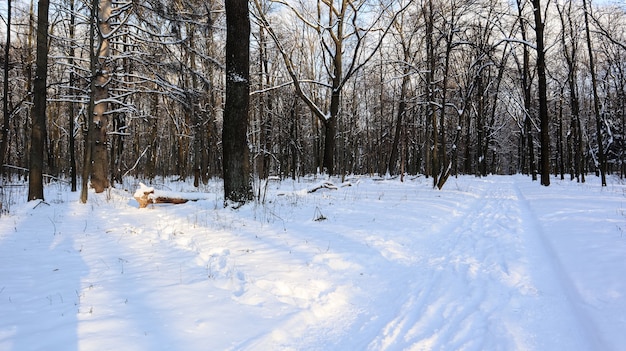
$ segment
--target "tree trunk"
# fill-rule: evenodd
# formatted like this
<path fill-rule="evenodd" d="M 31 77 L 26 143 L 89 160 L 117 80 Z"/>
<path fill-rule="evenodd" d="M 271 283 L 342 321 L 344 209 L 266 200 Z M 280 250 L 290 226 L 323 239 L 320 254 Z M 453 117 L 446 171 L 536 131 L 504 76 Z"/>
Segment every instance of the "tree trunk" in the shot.
<path fill-rule="evenodd" d="M 195 39 L 193 35 L 195 28 L 194 24 L 189 24 L 187 31 L 190 33 L 188 53 L 186 54 L 192 74 L 191 75 L 191 86 L 187 101 L 189 105 L 189 111 L 193 125 L 192 131 L 193 133 L 193 167 L 194 187 L 198 187 L 205 177 L 204 173 L 207 169 L 203 165 L 203 152 L 206 147 L 204 140 L 206 133 L 205 129 L 206 125 L 203 119 L 204 115 L 201 110 L 200 106 L 198 80 L 195 72 L 197 72 Z"/>
<path fill-rule="evenodd" d="M 82 177 L 80 200 L 81 203 L 86 203 L 88 199 L 88 188 L 89 180 L 92 170 L 92 153 L 94 141 L 94 135 L 95 131 L 93 127 L 92 128 L 94 117 L 94 104 L 93 91 L 95 91 L 96 80 L 92 78 L 90 82 L 90 91 L 93 93 L 90 97 L 87 109 L 85 125 L 86 133 L 84 141 L 83 168 L 81 177 Z M 92 0 L 90 17 L 91 19 L 89 27 L 89 50 L 90 76 L 95 77 L 97 70 L 97 54 L 95 51 L 95 40 L 97 11 L 99 0 Z"/>
<path fill-rule="evenodd" d="M 68 105 L 69 133 L 68 132 L 69 142 L 70 166 L 71 189 L 72 193 L 77 191 L 77 182 L 75 140 L 75 132 L 74 134 L 75 126 L 75 108 L 74 101 L 70 101 Z M 68 63 L 70 67 L 69 84 L 69 97 L 74 95 L 73 91 L 76 81 L 75 73 L 73 69 L 74 63 L 75 50 L 74 46 L 76 18 L 75 11 L 75 0 L 70 0 L 70 22 L 69 26 L 70 46 L 68 56 Z"/>
<path fill-rule="evenodd" d="M 339 117 L 339 111 L 341 102 L 341 98 L 343 75 L 343 46 L 344 24 L 343 20 L 345 15 L 346 4 L 347 0 L 342 0 L 342 5 L 340 15 L 338 15 L 337 28 L 335 35 L 335 39 L 333 40 L 335 53 L 334 53 L 332 69 L 333 68 L 332 87 L 329 116 L 325 121 L 325 136 L 323 166 L 330 176 L 334 175 L 334 170 L 337 127 L 337 120 Z"/>
<path fill-rule="evenodd" d="M 599 164 L 596 165 L 600 170 L 602 186 L 606 186 L 606 172 L 607 166 L 603 143 L 602 132 L 602 117 L 600 113 L 599 102 L 599 98 L 597 88 L 597 79 L 595 71 L 595 67 L 593 50 L 591 40 L 587 9 L 587 5 L 586 0 L 583 0 L 583 7 L 585 23 L 585 28 L 589 59 L 589 67 L 591 74 L 593 97 L 593 104 L 596 123 L 596 133 L 598 148 L 598 158 Z"/>
<path fill-rule="evenodd" d="M 43 188 L 43 169 L 44 145 L 46 138 L 46 95 L 47 74 L 48 52 L 48 20 L 49 0 L 38 0 L 37 38 L 36 69 L 36 74 L 33 86 L 33 98 L 32 119 L 31 138 L 29 176 L 29 185 L 28 200 L 44 199 Z"/>
<path fill-rule="evenodd" d="M 434 100 L 434 88 L 435 90 L 434 74 L 436 63 L 436 59 L 434 49 L 434 13 L 432 0 L 428 0 L 427 7 L 424 13 L 426 24 L 425 41 L 426 39 L 426 58 L 428 67 L 426 75 L 426 90 L 428 104 L 427 109 L 427 118 L 430 122 L 432 146 L 430 158 L 427 157 L 431 165 L 431 174 L 433 178 L 433 187 L 437 186 L 440 167 L 439 160 L 439 151 L 438 147 L 439 133 L 437 126 L 438 121 L 437 114 L 437 107 Z"/>
<path fill-rule="evenodd" d="M 254 157 L 256 165 L 256 170 L 257 176 L 261 179 L 268 179 L 271 162 L 272 138 L 272 129 L 273 125 L 272 120 L 273 98 L 272 93 L 268 93 L 260 95 L 258 105 L 258 135 L 259 135 L 257 148 L 258 152 Z M 259 77 L 259 90 L 263 90 L 267 87 L 271 87 L 270 68 L 270 63 L 268 58 L 266 33 L 263 26 L 260 25 L 258 35 L 260 76 Z"/>
<path fill-rule="evenodd" d="M 155 93 L 151 95 L 150 106 L 150 115 L 148 118 L 148 126 L 149 130 L 148 134 L 149 142 L 147 154 L 146 168 L 145 175 L 151 182 L 156 177 L 157 173 L 158 142 L 158 117 L 160 112 L 159 109 L 160 95 Z M 157 90 L 156 83 L 154 89 Z"/>
<path fill-rule="evenodd" d="M 10 63 L 11 31 L 11 16 L 12 18 L 11 10 L 12 8 L 11 1 L 7 1 L 7 3 L 6 38 L 4 57 L 4 65 L 3 70 L 4 74 L 3 89 L 3 121 L 2 130 L 0 136 L 0 176 L 4 174 L 5 170 L 4 166 L 8 145 L 8 141 L 10 125 L 9 98 L 9 81 Z"/>
<path fill-rule="evenodd" d="M 476 174 L 479 176 L 486 176 L 486 153 L 487 149 L 485 146 L 486 135 L 485 108 L 485 99 L 483 79 L 482 74 L 479 74 L 477 80 L 478 101 L 476 109 L 477 111 L 477 143 L 476 147 L 477 151 Z"/>
<path fill-rule="evenodd" d="M 394 137 L 391 149 L 389 160 L 387 166 L 387 172 L 391 175 L 395 175 L 397 170 L 397 164 L 399 149 L 399 145 L 403 127 L 403 120 L 406 109 L 406 101 L 405 101 L 410 78 L 409 74 L 410 68 L 408 65 L 404 67 L 399 102 L 396 118 Z M 407 56 L 405 53 L 405 61 Z"/>
<path fill-rule="evenodd" d="M 563 104 L 562 95 L 563 89 L 562 90 L 561 95 L 561 99 L 559 100 L 558 115 L 558 129 L 557 136 L 558 170 L 562 181 L 564 179 L 565 169 L 564 155 L 563 146 Z"/>
<path fill-rule="evenodd" d="M 89 127 L 94 129 L 93 137 L 91 186 L 94 188 L 96 193 L 100 193 L 110 186 L 108 178 L 109 174 L 108 150 L 108 117 L 107 115 L 109 103 L 106 101 L 108 97 L 108 86 L 111 74 L 108 62 L 110 55 L 110 42 L 108 36 L 111 32 L 111 25 L 109 22 L 112 10 L 112 0 L 99 0 L 98 12 L 99 42 L 98 68 L 94 79 L 96 83 L 92 92 L 94 101 L 93 122 Z"/>
<path fill-rule="evenodd" d="M 541 7 L 540 0 L 533 0 L 535 27 L 537 46 L 537 63 L 538 83 L 539 105 L 540 133 L 541 155 L 540 153 L 541 163 L 541 185 L 550 186 L 550 145 L 549 122 L 547 99 L 546 65 L 545 58 L 544 33 L 544 25 L 541 14 Z"/>
<path fill-rule="evenodd" d="M 522 173 L 526 172 L 531 175 L 533 182 L 537 180 L 536 168 L 534 152 L 534 142 L 532 132 L 531 109 L 531 88 L 532 84 L 530 80 L 530 56 L 527 44 L 522 46 L 523 53 L 522 84 L 524 99 L 524 119 L 522 133 Z M 518 19 L 520 22 L 520 30 L 523 41 L 527 41 L 526 24 L 523 14 L 523 8 L 521 0 L 517 0 L 518 12 Z M 528 159 L 526 162 L 526 150 L 528 150 Z"/>
<path fill-rule="evenodd" d="M 446 114 L 448 79 L 453 43 L 454 27 L 454 19 L 455 15 L 453 11 L 451 15 L 452 18 L 450 28 L 446 30 L 446 47 L 445 51 L 443 72 L 441 92 L 441 110 L 439 127 L 440 131 L 440 145 L 439 149 L 440 155 L 440 163 L 439 178 L 437 184 L 437 189 L 442 189 L 450 174 L 452 168 L 449 158 L 447 147 Z"/>
<path fill-rule="evenodd" d="M 227 26 L 226 49 L 226 96 L 222 136 L 223 148 L 223 163 L 224 193 L 225 203 L 229 201 L 242 204 L 252 199 L 252 192 L 250 180 L 250 170 L 249 151 L 247 139 L 250 82 L 249 77 L 249 47 L 250 25 L 247 0 L 226 0 L 225 5 Z"/>
<path fill-rule="evenodd" d="M 579 183 L 581 179 L 584 183 L 584 175 L 582 175 L 582 165 L 583 151 L 582 136 L 580 120 L 580 112 L 577 81 L 577 52 L 578 46 L 576 33 L 579 32 L 574 28 L 571 13 L 571 2 L 569 2 L 567 12 L 568 21 L 566 26 L 564 9 L 557 6 L 561 20 L 563 30 L 561 34 L 561 43 L 568 70 L 568 81 L 569 99 L 571 118 L 570 123 L 572 135 L 567 138 L 573 140 L 568 143 L 568 154 L 570 157 L 569 165 L 572 179 L 575 177 Z M 569 37 L 569 42 L 565 40 Z M 567 26 L 568 31 L 565 30 Z"/>
<path fill-rule="evenodd" d="M 324 140 L 323 163 L 323 167 L 326 171 L 329 176 L 334 175 L 334 157 L 336 144 L 337 122 L 337 116 L 331 113 L 331 117 L 325 120 L 324 127 L 325 135 Z M 333 109 L 334 105 L 337 112 L 339 108 L 339 98 L 332 98 L 331 107 L 331 112 Z"/>
<path fill-rule="evenodd" d="M 217 139 L 218 141 L 216 122 L 216 111 L 218 108 L 218 104 L 216 96 L 220 94 L 215 88 L 215 72 L 216 70 L 214 62 L 207 62 L 204 67 L 206 78 L 209 84 L 207 112 L 206 131 L 205 140 L 206 138 L 206 149 L 203 153 L 203 158 L 207 159 L 204 164 L 206 167 L 205 179 L 203 179 L 203 183 L 207 184 L 210 178 L 218 174 L 220 170 L 218 146 Z M 208 13 L 209 17 L 208 22 L 207 31 L 205 35 L 205 45 L 207 53 L 210 57 L 217 57 L 216 52 L 220 50 L 217 46 L 214 31 L 214 20 L 213 16 L 216 16 L 216 11 L 211 10 L 219 5 L 212 0 L 205 3 L 208 8 Z"/>

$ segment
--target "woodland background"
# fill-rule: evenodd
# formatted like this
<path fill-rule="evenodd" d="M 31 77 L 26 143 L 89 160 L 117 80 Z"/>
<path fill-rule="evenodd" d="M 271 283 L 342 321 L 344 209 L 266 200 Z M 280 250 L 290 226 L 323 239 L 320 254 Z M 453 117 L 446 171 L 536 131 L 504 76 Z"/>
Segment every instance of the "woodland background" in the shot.
<path fill-rule="evenodd" d="M 587 173 L 625 174 L 626 50 L 626 6 L 621 3 L 568 1 L 438 0 L 251 0 L 250 95 L 248 138 L 254 180 L 271 176 L 294 177 L 321 172 L 333 174 L 422 174 L 433 178 L 433 185 L 442 187 L 449 175 L 527 174 L 550 173 L 582 181 Z M 105 188 L 131 176 L 152 180 L 156 177 L 193 178 L 196 186 L 222 174 L 222 126 L 226 76 L 224 48 L 227 33 L 223 1 L 60 0 L 49 3 L 46 99 L 43 170 L 47 176 L 72 180 L 73 188 L 88 159 L 84 157 L 90 117 L 96 125 L 94 171 L 105 175 L 101 185 Z M 2 6 L 1 53 L 3 87 L 2 172 L 4 181 L 18 181 L 28 175 L 34 104 L 38 5 L 33 0 L 5 2 Z"/>

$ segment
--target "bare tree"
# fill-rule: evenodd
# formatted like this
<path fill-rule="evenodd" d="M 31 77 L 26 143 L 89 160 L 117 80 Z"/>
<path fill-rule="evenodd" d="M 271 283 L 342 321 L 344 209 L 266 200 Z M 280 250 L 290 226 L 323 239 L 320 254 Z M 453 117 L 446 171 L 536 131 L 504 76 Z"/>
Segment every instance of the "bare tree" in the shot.
<path fill-rule="evenodd" d="M 68 114 L 69 126 L 68 137 L 69 141 L 70 167 L 71 191 L 73 192 L 77 191 L 77 169 L 75 139 L 75 120 L 76 116 L 75 111 L 75 102 L 71 100 L 68 104 Z M 75 0 L 69 0 L 70 21 L 69 22 L 69 37 L 70 43 L 68 55 L 68 64 L 70 69 L 68 86 L 69 96 L 73 95 L 73 91 L 77 81 L 74 67 L 75 57 L 75 39 L 76 23 Z"/>
<path fill-rule="evenodd" d="M 395 16 L 386 24 L 381 26 L 382 15 L 375 15 L 369 24 L 362 23 L 363 12 L 369 7 L 367 1 L 358 1 L 340 0 L 339 2 L 318 0 L 313 11 L 313 15 L 308 16 L 304 11 L 307 7 L 301 2 L 302 10 L 298 9 L 287 2 L 277 0 L 273 2 L 286 6 L 303 24 L 318 36 L 324 60 L 322 64 L 326 72 L 328 83 L 315 82 L 329 89 L 328 95 L 330 99 L 323 104 L 316 102 L 307 91 L 305 87 L 305 79 L 298 74 L 297 64 L 286 49 L 268 20 L 259 0 L 255 0 L 255 5 L 260 22 L 267 30 L 281 54 L 288 73 L 294 85 L 297 94 L 324 126 L 325 133 L 323 153 L 323 166 L 330 176 L 335 173 L 336 136 L 341 104 L 342 93 L 347 83 L 374 55 L 380 47 L 382 40 L 390 29 L 396 17 L 405 9 L 407 5 L 403 5 L 395 12 Z M 373 46 L 368 47 L 367 40 L 375 32 L 380 33 Z M 324 106 L 328 106 L 327 113 Z M 391 2 L 387 7 L 392 7 Z"/>
<path fill-rule="evenodd" d="M 36 74 L 33 87 L 33 105 L 30 152 L 29 185 L 28 200 L 44 199 L 43 186 L 44 147 L 46 136 L 46 102 L 48 51 L 48 24 L 49 0 L 38 0 L 38 6 L 37 29 L 37 43 Z"/>
<path fill-rule="evenodd" d="M 4 175 L 4 165 L 8 142 L 10 123 L 9 100 L 9 84 L 10 62 L 11 34 L 11 21 L 12 15 L 11 11 L 12 9 L 11 1 L 7 1 L 6 37 L 4 55 L 4 61 L 3 70 L 4 74 L 3 89 L 3 120 L 2 129 L 0 135 L 0 175 Z"/>
<path fill-rule="evenodd" d="M 588 52 L 589 68 L 591 76 L 594 112 L 596 123 L 596 131 L 598 154 L 598 161 L 596 167 L 598 167 L 600 171 L 602 186 L 606 186 L 606 159 L 604 149 L 602 134 L 603 127 L 602 117 L 600 111 L 600 105 L 598 93 L 596 71 L 594 60 L 594 54 L 592 45 L 588 15 L 587 1 L 583 0 L 583 6 L 585 25 L 585 29 Z"/>
<path fill-rule="evenodd" d="M 406 17 L 402 14 L 394 25 L 393 37 L 397 39 L 397 44 L 400 48 L 401 54 L 401 74 L 400 93 L 396 115 L 394 135 L 387 165 L 387 172 L 392 175 L 397 174 L 397 162 L 399 158 L 399 149 L 402 135 L 404 121 L 407 110 L 408 91 L 411 78 L 411 73 L 414 68 L 412 62 L 417 54 L 414 52 L 413 43 L 419 32 L 417 23 L 404 23 Z M 411 29 L 407 31 L 405 27 L 410 27 Z M 404 13 L 409 14 L 409 12 Z"/>
<path fill-rule="evenodd" d="M 523 14 L 523 9 L 526 2 L 522 0 L 517 0 L 518 16 L 519 25 L 523 43 L 522 44 L 523 55 L 522 62 L 519 68 L 522 77 L 521 82 L 523 91 L 524 111 L 524 119 L 521 130 L 521 166 L 522 172 L 528 172 L 532 177 L 533 181 L 537 180 L 535 157 L 534 151 L 533 124 L 531 112 L 532 80 L 530 65 L 530 48 L 526 44 L 528 39 L 527 26 L 527 21 Z"/>
<path fill-rule="evenodd" d="M 537 60 L 538 88 L 540 129 L 541 158 L 541 185 L 550 186 L 550 145 L 549 120 L 547 98 L 546 63 L 545 57 L 544 32 L 545 23 L 542 17 L 541 0 L 532 0 L 534 16 L 536 38 Z"/>
<path fill-rule="evenodd" d="M 92 172 L 92 154 L 95 137 L 95 128 L 91 127 L 94 122 L 94 100 L 93 95 L 90 95 L 86 116 L 85 126 L 86 130 L 86 136 L 84 142 L 83 167 L 82 174 L 82 181 L 80 199 L 81 203 L 86 203 L 88 199 L 88 189 L 89 179 Z M 96 19 L 99 0 L 92 0 L 91 3 L 89 29 L 89 48 L 88 46 L 90 68 L 89 66 L 90 88 L 91 92 L 95 91 L 96 80 L 93 78 L 96 76 L 98 67 L 96 62 L 97 58 L 96 53 L 94 50 L 96 29 L 97 24 Z"/>
<path fill-rule="evenodd" d="M 355 173 L 426 174 L 435 178 L 434 186 L 442 186 L 449 175 L 523 172 L 534 175 L 561 164 L 582 182 L 588 168 L 600 172 L 603 158 L 607 173 L 624 167 L 626 60 L 623 10 L 594 3 L 593 11 L 586 0 L 592 55 L 578 45 L 584 45 L 585 25 L 581 3 L 518 0 L 518 8 L 502 0 L 424 0 L 382 1 L 360 0 L 258 0 L 251 5 L 259 26 L 251 28 L 248 85 L 254 88 L 247 103 L 251 113 L 236 112 L 249 133 L 231 137 L 232 110 L 222 114 L 226 76 L 229 80 L 229 95 L 246 74 L 234 75 L 224 71 L 225 20 L 223 2 L 192 0 L 62 0 L 50 6 L 47 103 L 43 162 L 46 173 L 64 175 L 87 170 L 83 185 L 104 188 L 131 174 L 138 177 L 178 176 L 180 180 L 193 175 L 195 185 L 233 169 L 222 156 L 235 140 L 239 149 L 251 142 L 253 156 L 236 156 L 237 160 L 255 160 L 246 173 L 257 172 L 262 180 L 270 175 L 293 176 L 324 171 L 333 174 Z M 31 108 L 35 81 L 36 1 L 11 1 L 12 14 L 4 48 L 4 107 L 0 151 L 10 176 L 28 167 L 35 108 Z M 600 115 L 597 119 L 592 92 L 591 65 Z M 73 152 L 84 152 L 87 159 L 71 162 Z M 543 101 L 543 95 L 564 99 Z"/>
<path fill-rule="evenodd" d="M 231 201 L 237 204 L 241 204 L 251 200 L 252 196 L 250 177 L 250 166 L 247 136 L 249 105 L 250 77 L 249 70 L 249 50 L 250 24 L 247 0 L 226 0 L 225 4 L 227 28 L 226 47 L 226 98 L 224 112 L 224 124 L 222 133 L 223 153 L 223 170 L 225 203 Z"/>
<path fill-rule="evenodd" d="M 597 13 L 589 13 L 595 28 L 601 35 L 596 42 L 599 47 L 596 52 L 598 58 L 604 58 L 603 62 L 598 62 L 597 67 L 601 67 L 601 87 L 604 88 L 603 120 L 605 128 L 603 130 L 604 152 L 607 165 L 607 173 L 618 170 L 622 179 L 626 174 L 626 49 L 626 34 L 624 30 L 626 26 L 626 13 L 622 8 L 616 7 L 598 8 Z"/>
<path fill-rule="evenodd" d="M 567 72 L 567 80 L 571 118 L 571 127 L 573 155 L 573 162 L 571 162 L 571 177 L 583 182 L 585 181 L 582 170 L 583 156 L 583 150 L 582 131 L 580 119 L 580 108 L 578 88 L 578 29 L 575 25 L 574 15 L 572 12 L 572 2 L 566 2 L 566 5 L 557 5 L 562 27 L 561 36 L 561 42 L 563 54 L 566 62 Z"/>
<path fill-rule="evenodd" d="M 102 192 L 110 186 L 109 177 L 108 146 L 109 103 L 108 99 L 109 97 L 108 88 L 111 81 L 112 69 L 110 65 L 111 49 L 111 38 L 112 29 L 110 21 L 113 9 L 112 0 L 100 0 L 98 4 L 97 23 L 99 43 L 98 46 L 97 67 L 93 78 L 95 82 L 92 93 L 93 105 L 93 123 L 88 127 L 93 130 L 92 161 L 91 187 L 95 189 L 96 193 Z"/>

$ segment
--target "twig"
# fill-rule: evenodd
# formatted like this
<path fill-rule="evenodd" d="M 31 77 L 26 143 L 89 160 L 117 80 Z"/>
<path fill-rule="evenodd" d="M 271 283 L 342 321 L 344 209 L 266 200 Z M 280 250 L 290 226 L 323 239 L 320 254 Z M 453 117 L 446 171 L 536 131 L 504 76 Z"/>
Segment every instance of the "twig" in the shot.
<path fill-rule="evenodd" d="M 127 176 L 129 172 L 133 171 L 137 166 L 142 157 L 145 155 L 150 146 L 147 146 L 142 153 L 137 159 L 134 165 L 128 170 L 123 174 L 122 178 L 126 177 Z"/>

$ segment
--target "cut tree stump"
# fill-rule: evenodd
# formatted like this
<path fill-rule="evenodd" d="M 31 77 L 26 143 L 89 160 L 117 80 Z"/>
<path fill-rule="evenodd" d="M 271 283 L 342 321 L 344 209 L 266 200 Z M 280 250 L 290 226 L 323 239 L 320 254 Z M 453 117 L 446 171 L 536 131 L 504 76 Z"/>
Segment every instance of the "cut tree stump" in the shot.
<path fill-rule="evenodd" d="M 149 187 L 142 183 L 141 182 L 139 187 L 134 194 L 134 197 L 139 204 L 139 208 L 144 208 L 151 204 L 167 203 L 174 204 L 182 204 L 191 201 L 210 199 L 210 194 L 204 193 L 190 193 L 156 190 L 152 187 Z"/>

